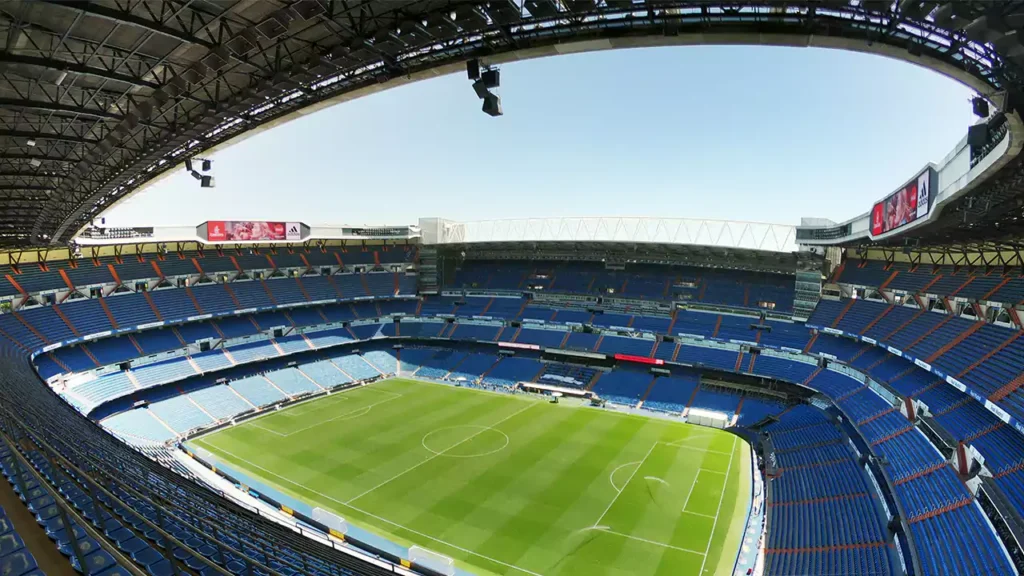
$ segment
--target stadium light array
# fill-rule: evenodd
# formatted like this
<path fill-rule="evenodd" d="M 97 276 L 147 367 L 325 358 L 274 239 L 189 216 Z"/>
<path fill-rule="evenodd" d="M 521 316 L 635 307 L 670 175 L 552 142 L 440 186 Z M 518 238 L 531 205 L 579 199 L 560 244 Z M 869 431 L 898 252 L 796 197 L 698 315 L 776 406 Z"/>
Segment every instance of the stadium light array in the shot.
<path fill-rule="evenodd" d="M 209 172 L 212 168 L 212 160 L 200 158 L 185 158 L 185 165 L 186 171 L 190 173 L 192 177 L 199 181 L 201 188 L 215 188 L 215 180 L 212 174 L 208 175 L 201 174 L 199 171 L 195 170 L 195 162 L 198 162 L 200 167 L 203 172 Z"/>
<path fill-rule="evenodd" d="M 479 62 L 475 59 L 467 62 L 467 76 L 469 80 L 473 81 L 472 86 L 476 94 L 483 102 L 482 111 L 490 116 L 494 117 L 503 116 L 500 96 L 490 91 L 500 87 L 500 72 L 498 68 L 491 66 L 481 66 Z"/>

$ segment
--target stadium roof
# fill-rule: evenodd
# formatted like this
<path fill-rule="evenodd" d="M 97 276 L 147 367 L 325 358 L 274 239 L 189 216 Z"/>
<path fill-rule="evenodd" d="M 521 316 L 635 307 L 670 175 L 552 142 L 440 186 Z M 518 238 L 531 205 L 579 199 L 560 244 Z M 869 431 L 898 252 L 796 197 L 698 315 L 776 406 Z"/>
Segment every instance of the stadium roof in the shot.
<path fill-rule="evenodd" d="M 13 247 L 66 243 L 94 217 L 153 178 L 201 152 L 224 145 L 246 133 L 319 108 L 406 82 L 461 70 L 465 61 L 476 56 L 491 64 L 570 52 L 637 46 L 736 43 L 829 47 L 880 53 L 917 62 L 954 77 L 989 97 L 1008 89 L 1011 110 L 1020 92 L 1022 44 L 1015 31 L 1024 23 L 1024 9 L 1019 2 L 856 1 L 724 2 L 657 0 L 496 0 L 472 3 L 441 0 L 156 1 L 100 0 L 93 2 L 11 0 L 0 4 L 0 26 L 4 41 L 0 63 L 0 246 Z"/>
<path fill-rule="evenodd" d="M 787 253 L 797 251 L 796 226 L 752 222 L 699 219 L 643 217 L 585 217 L 581 218 L 539 218 L 474 221 L 450 224 L 436 241 L 440 244 L 457 243 L 464 244 L 510 242 L 560 242 L 590 243 L 613 242 L 631 244 L 692 245 L 737 250 L 750 250 Z"/>

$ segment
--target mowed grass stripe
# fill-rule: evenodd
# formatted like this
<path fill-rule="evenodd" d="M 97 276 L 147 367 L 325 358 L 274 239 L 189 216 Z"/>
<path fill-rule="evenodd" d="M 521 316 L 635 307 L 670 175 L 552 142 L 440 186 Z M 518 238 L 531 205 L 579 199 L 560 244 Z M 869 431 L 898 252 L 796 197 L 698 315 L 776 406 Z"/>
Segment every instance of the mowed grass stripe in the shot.
<path fill-rule="evenodd" d="M 393 380 L 327 397 L 332 406 L 314 410 L 317 402 L 300 405 L 304 417 L 296 418 L 287 410 L 256 421 L 281 432 L 307 427 L 396 393 L 402 396 L 355 418 L 331 421 L 285 439 L 245 423 L 199 440 L 214 453 L 302 500 L 334 510 L 352 522 L 405 544 L 417 544 L 453 557 L 472 571 L 504 574 L 697 575 L 703 556 L 673 549 L 709 550 L 707 568 L 715 570 L 739 490 L 739 465 L 728 480 L 714 542 L 707 546 L 712 519 L 681 513 L 686 494 L 698 469 L 729 464 L 724 452 L 732 450 L 732 435 L 681 423 L 567 406 L 554 406 L 534 400 L 403 380 Z M 634 502 L 630 507 L 613 504 L 609 513 L 616 523 L 611 532 L 585 530 L 618 495 L 608 478 L 616 468 L 619 487 L 632 471 L 625 463 L 640 461 L 649 450 L 655 457 L 648 460 L 618 500 Z M 700 483 L 727 483 L 724 474 L 701 473 Z M 346 500 L 375 488 L 347 506 Z M 435 454 L 457 444 L 446 456 Z M 631 540 L 623 536 L 642 537 L 650 542 Z M 669 502 L 677 514 L 667 513 Z"/>

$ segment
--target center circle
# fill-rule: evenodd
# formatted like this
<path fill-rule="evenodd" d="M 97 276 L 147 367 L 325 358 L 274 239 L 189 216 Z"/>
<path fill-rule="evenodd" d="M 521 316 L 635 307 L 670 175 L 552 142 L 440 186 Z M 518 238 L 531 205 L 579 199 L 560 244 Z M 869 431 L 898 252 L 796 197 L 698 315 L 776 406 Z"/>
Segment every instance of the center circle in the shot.
<path fill-rule="evenodd" d="M 427 433 L 422 439 L 421 443 L 425 449 L 437 456 L 453 458 L 469 458 L 486 456 L 497 452 L 508 446 L 510 438 L 504 433 L 488 426 L 466 425 L 459 425 L 440 428 Z"/>

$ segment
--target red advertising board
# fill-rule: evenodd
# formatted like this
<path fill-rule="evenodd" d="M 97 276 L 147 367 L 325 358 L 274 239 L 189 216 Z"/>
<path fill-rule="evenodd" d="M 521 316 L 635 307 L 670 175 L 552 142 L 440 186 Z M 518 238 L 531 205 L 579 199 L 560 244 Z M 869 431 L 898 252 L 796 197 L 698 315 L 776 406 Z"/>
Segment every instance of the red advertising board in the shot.
<path fill-rule="evenodd" d="M 881 201 L 874 204 L 870 217 L 870 231 L 872 236 L 877 236 L 897 229 L 927 215 L 930 207 L 934 170 L 929 168 L 902 188 L 893 193 Z"/>
<path fill-rule="evenodd" d="M 613 355 L 615 360 L 639 363 L 659 366 L 664 364 L 663 359 L 657 359 L 641 356 L 622 354 L 617 354 Z"/>
<path fill-rule="evenodd" d="M 297 222 L 231 221 L 208 221 L 207 226 L 207 240 L 213 242 L 281 241 L 290 241 L 301 240 L 301 224 Z"/>

